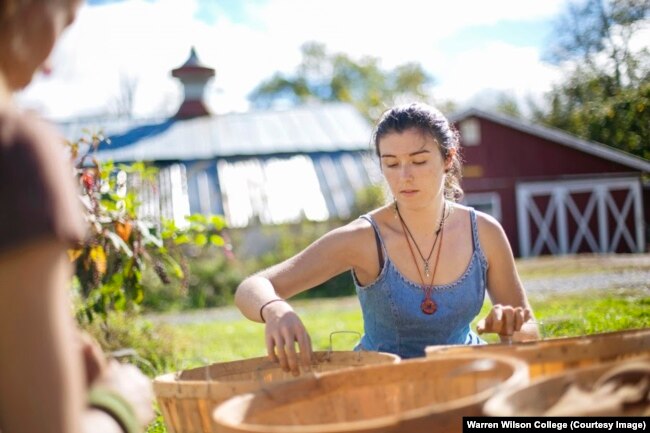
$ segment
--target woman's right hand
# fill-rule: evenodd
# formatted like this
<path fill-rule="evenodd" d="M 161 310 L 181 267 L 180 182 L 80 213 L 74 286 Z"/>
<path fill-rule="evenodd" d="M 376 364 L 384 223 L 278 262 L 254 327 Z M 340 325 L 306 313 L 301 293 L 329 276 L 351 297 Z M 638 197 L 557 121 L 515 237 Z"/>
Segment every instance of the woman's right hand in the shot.
<path fill-rule="evenodd" d="M 309 370 L 311 363 L 312 352 L 311 339 L 306 329 L 298 316 L 288 303 L 284 302 L 276 302 L 264 308 L 264 318 L 266 322 L 265 333 L 265 338 L 269 359 L 280 364 L 281 368 L 285 371 L 291 371 L 294 376 L 300 375 L 300 370 L 299 363 L 305 370 Z M 299 352 L 299 357 L 296 351 L 296 343 L 298 344 Z"/>

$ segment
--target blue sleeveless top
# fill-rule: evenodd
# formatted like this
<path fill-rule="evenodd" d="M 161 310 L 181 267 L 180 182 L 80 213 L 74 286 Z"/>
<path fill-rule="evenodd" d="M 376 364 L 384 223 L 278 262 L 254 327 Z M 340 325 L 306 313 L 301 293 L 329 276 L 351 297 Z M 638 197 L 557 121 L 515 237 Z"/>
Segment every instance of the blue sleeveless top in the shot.
<path fill-rule="evenodd" d="M 420 307 L 424 294 L 422 287 L 409 280 L 400 272 L 389 258 L 380 232 L 376 223 L 370 215 L 364 215 L 360 217 L 370 222 L 377 236 L 384 258 L 380 274 L 373 283 L 361 287 L 353 271 L 352 274 L 362 311 L 364 323 L 364 335 L 355 350 L 369 350 L 393 353 L 405 358 L 424 356 L 425 347 L 431 345 L 466 344 L 486 344 L 483 340 L 470 330 L 470 324 L 480 311 L 484 301 L 487 282 L 487 261 L 479 243 L 475 210 L 470 208 L 470 213 L 473 244 L 473 253 L 465 271 L 459 279 L 450 284 L 434 286 L 431 297 L 437 305 L 437 311 L 431 315 L 424 314 Z"/>

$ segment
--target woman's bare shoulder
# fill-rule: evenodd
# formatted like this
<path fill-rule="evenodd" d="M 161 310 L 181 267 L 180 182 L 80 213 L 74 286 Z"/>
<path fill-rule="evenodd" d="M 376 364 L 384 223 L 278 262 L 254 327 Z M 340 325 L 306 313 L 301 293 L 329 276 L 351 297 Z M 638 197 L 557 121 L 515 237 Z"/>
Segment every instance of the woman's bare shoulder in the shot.
<path fill-rule="evenodd" d="M 484 212 L 476 211 L 479 239 L 481 245 L 488 260 L 495 255 L 499 255 L 510 251 L 509 241 L 501 224 L 495 217 Z"/>
<path fill-rule="evenodd" d="M 374 225 L 379 227 L 380 231 L 382 227 L 386 225 L 387 222 L 393 219 L 394 213 L 392 205 L 387 205 L 377 208 L 365 214 L 368 217 L 374 222 Z M 357 233 L 370 234 L 374 235 L 374 231 L 373 226 L 368 219 L 360 217 L 350 223 L 353 224 L 352 229 L 357 231 Z"/>
<path fill-rule="evenodd" d="M 496 218 L 489 214 L 484 212 L 475 210 L 479 232 L 479 233 L 483 232 L 489 236 L 498 236 L 503 231 L 502 227 L 500 223 Z"/>
<path fill-rule="evenodd" d="M 353 243 L 362 240 L 368 236 L 372 236 L 373 230 L 371 223 L 366 218 L 358 218 L 332 231 L 333 234 L 347 242 Z"/>
<path fill-rule="evenodd" d="M 361 254 L 369 251 L 368 246 L 370 245 L 375 249 L 375 235 L 373 226 L 368 219 L 360 217 L 353 220 L 347 224 L 339 228 L 334 230 L 330 233 L 345 243 L 350 252 L 354 254 Z M 378 224 L 381 225 L 383 220 L 386 216 L 386 207 L 382 207 L 374 210 L 366 214 Z M 371 251 L 374 253 L 374 249 Z"/>

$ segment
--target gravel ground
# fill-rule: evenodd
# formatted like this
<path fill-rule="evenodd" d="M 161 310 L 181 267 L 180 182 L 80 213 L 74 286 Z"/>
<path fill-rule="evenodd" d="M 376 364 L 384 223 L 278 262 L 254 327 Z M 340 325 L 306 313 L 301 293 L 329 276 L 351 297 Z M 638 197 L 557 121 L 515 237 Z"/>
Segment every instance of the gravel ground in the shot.
<path fill-rule="evenodd" d="M 528 294 L 576 293 L 588 290 L 621 289 L 621 288 L 647 290 L 650 295 L 650 271 L 644 270 L 625 270 L 620 272 L 610 273 L 600 273 L 553 277 L 526 279 L 522 280 Z"/>
<path fill-rule="evenodd" d="M 650 295 L 650 254 L 610 256 L 586 256 L 563 258 L 544 258 L 519 262 L 518 267 L 522 275 L 522 280 L 528 294 L 532 296 L 543 296 L 557 294 L 572 294 L 595 290 L 612 290 L 627 289 L 645 291 Z M 234 306 L 186 312 L 153 314 L 147 316 L 150 320 L 172 324 L 201 323 L 216 321 L 232 321 L 243 317 Z M 347 298 L 323 299 L 316 307 L 313 303 L 297 301 L 294 306 L 299 313 L 309 312 L 331 308 L 346 312 L 360 307 L 355 296 Z M 557 275 L 549 275 L 549 270 L 557 270 Z M 540 275 L 536 275 L 536 268 L 545 271 Z M 568 269 L 570 274 L 560 275 Z"/>

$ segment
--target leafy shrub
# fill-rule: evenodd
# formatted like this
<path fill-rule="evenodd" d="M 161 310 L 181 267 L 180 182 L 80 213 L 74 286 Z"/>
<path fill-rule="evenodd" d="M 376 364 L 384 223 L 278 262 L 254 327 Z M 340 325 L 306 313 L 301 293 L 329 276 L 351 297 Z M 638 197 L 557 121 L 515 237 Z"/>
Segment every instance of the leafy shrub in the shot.
<path fill-rule="evenodd" d="M 127 183 L 130 174 L 145 182 L 152 181 L 158 169 L 139 163 L 115 166 L 112 162 L 100 162 L 93 157 L 98 148 L 106 140 L 98 133 L 68 144 L 73 159 L 77 161 L 76 174 L 81 185 L 81 198 L 89 228 L 89 234 L 83 244 L 68 252 L 76 268 L 74 286 L 79 292 L 81 300 L 77 315 L 80 322 L 92 322 L 96 314 L 105 319 L 110 311 L 131 311 L 145 299 L 145 287 L 143 283 L 143 273 L 152 269 L 163 283 L 168 284 L 174 279 L 187 285 L 188 275 L 184 248 L 190 246 L 203 247 L 209 243 L 220 248 L 229 248 L 221 234 L 226 224 L 221 216 L 194 215 L 187 217 L 187 225 L 179 228 L 173 220 L 147 221 L 138 216 L 139 203 L 136 190 L 129 190 Z M 85 152 L 80 155 L 81 148 Z"/>
<path fill-rule="evenodd" d="M 114 311 L 107 313 L 103 320 L 96 320 L 91 323 L 84 323 L 84 329 L 95 338 L 107 354 L 125 358 L 125 360 L 138 366 L 148 376 L 153 377 L 164 372 L 175 370 L 177 366 L 178 356 L 184 352 L 181 342 L 177 340 L 171 328 L 145 320 L 132 312 L 125 312 Z"/>
<path fill-rule="evenodd" d="M 217 248 L 204 248 L 198 251 L 187 251 L 189 276 L 185 284 L 174 282 L 163 284 L 153 271 L 146 272 L 143 276 L 143 282 L 147 289 L 147 296 L 142 303 L 143 307 L 149 310 L 160 311 L 217 307 L 231 304 L 236 286 L 246 277 L 246 272 L 241 263 Z"/>

